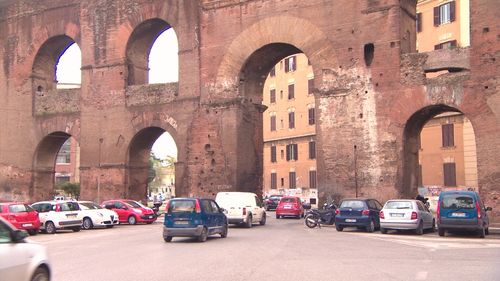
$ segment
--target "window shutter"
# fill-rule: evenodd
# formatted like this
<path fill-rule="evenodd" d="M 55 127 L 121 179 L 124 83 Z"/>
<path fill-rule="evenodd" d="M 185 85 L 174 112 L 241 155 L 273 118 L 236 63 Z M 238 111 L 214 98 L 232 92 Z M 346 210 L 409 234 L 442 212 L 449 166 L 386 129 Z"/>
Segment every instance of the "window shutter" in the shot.
<path fill-rule="evenodd" d="M 309 159 L 315 159 L 315 143 L 316 142 L 313 141 L 309 142 Z"/>
<path fill-rule="evenodd" d="M 314 108 L 310 108 L 308 111 L 309 119 L 308 117 L 309 121 L 309 125 L 311 125 L 315 124 L 315 110 Z"/>
<path fill-rule="evenodd" d="M 314 79 L 309 79 L 308 82 L 308 95 L 312 95 L 313 93 L 314 83 Z"/>
<path fill-rule="evenodd" d="M 444 176 L 444 186 L 456 186 L 456 168 L 455 163 L 445 163 L 443 164 Z"/>
<path fill-rule="evenodd" d="M 422 30 L 422 13 L 417 13 L 416 22 L 416 26 L 417 32 L 421 32 Z"/>
<path fill-rule="evenodd" d="M 434 10 L 434 26 L 439 26 L 440 24 L 440 10 L 439 5 L 438 7 L 434 7 L 433 12 Z"/>
<path fill-rule="evenodd" d="M 295 151 L 294 156 L 294 160 L 298 160 L 298 144 L 293 144 L 294 148 L 294 153 Z"/>
<path fill-rule="evenodd" d="M 270 92 L 270 101 L 271 103 L 275 103 L 276 101 L 276 91 L 275 89 L 271 89 Z"/>
<path fill-rule="evenodd" d="M 271 121 L 270 128 L 271 126 L 271 131 L 276 131 L 276 116 L 271 116 L 270 123 Z"/>
<path fill-rule="evenodd" d="M 291 129 L 295 128 L 294 123 L 294 112 L 289 112 L 289 128 Z"/>
<path fill-rule="evenodd" d="M 438 44 L 434 46 L 434 50 L 437 50 L 442 49 L 442 44 Z"/>
<path fill-rule="evenodd" d="M 450 47 L 453 48 L 457 47 L 457 40 L 454 40 L 450 41 Z"/>
<path fill-rule="evenodd" d="M 455 20 L 455 15 L 456 5 L 455 1 L 449 3 L 450 7 L 450 22 L 456 21 Z"/>
<path fill-rule="evenodd" d="M 289 59 L 285 59 L 285 72 L 289 72 L 290 71 L 289 66 Z"/>
<path fill-rule="evenodd" d="M 454 146 L 454 125 L 452 124 L 448 124 L 449 126 L 448 132 L 448 136 L 449 146 Z"/>
<path fill-rule="evenodd" d="M 288 84 L 288 99 L 294 99 L 294 84 L 290 84 L 289 86 Z"/>
<path fill-rule="evenodd" d="M 286 148 L 286 161 L 290 161 L 290 145 L 287 145 Z"/>
<path fill-rule="evenodd" d="M 291 67 L 291 71 L 295 71 L 296 69 L 296 57 L 294 56 L 292 57 L 291 58 L 291 65 L 292 63 Z"/>
<path fill-rule="evenodd" d="M 276 146 L 271 146 L 271 162 L 277 162 L 276 151 Z"/>
<path fill-rule="evenodd" d="M 309 171 L 309 188 L 314 189 L 316 188 L 316 171 Z"/>

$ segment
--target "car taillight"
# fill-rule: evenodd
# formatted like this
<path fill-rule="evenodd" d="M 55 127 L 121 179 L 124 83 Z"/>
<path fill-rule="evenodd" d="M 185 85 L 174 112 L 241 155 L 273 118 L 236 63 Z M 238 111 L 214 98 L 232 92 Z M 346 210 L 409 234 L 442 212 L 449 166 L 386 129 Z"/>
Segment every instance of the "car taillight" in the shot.
<path fill-rule="evenodd" d="M 170 204 L 170 201 L 167 201 L 165 209 L 165 213 L 168 213 Z"/>
<path fill-rule="evenodd" d="M 245 206 L 242 210 L 242 214 L 245 215 L 246 215 L 246 210 Z"/>
<path fill-rule="evenodd" d="M 197 213 L 201 213 L 201 208 L 198 200 L 196 200 L 195 208 L 195 212 Z"/>
<path fill-rule="evenodd" d="M 380 219 L 385 219 L 385 217 L 383 211 L 380 211 L 379 216 Z"/>
<path fill-rule="evenodd" d="M 476 206 L 477 214 L 478 219 L 481 219 L 481 211 L 480 207 L 479 202 L 476 202 Z"/>
<path fill-rule="evenodd" d="M 362 211 L 362 215 L 364 216 L 368 216 L 370 212 L 368 209 L 366 209 Z"/>
<path fill-rule="evenodd" d="M 338 209 L 336 209 L 335 212 L 336 215 L 339 215 L 340 214 L 340 210 Z"/>
<path fill-rule="evenodd" d="M 413 220 L 417 219 L 418 215 L 417 217 L 417 212 L 412 212 L 411 217 L 412 221 Z"/>
<path fill-rule="evenodd" d="M 437 222 L 440 223 L 440 202 L 438 202 L 437 208 L 436 210 Z"/>

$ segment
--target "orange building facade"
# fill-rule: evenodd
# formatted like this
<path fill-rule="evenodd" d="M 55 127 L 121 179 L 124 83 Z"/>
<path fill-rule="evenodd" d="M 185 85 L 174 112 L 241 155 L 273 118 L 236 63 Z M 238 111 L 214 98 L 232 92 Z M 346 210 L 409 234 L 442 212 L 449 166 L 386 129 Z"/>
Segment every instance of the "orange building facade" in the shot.
<path fill-rule="evenodd" d="M 315 126 L 316 122 L 315 105 L 315 100 L 311 90 L 313 86 L 313 71 L 305 54 L 298 54 L 285 58 L 277 63 L 268 76 L 264 85 L 263 104 L 268 107 L 263 116 L 264 158 L 264 194 L 275 194 L 279 193 L 298 196 L 314 205 L 317 197 L 317 190 Z"/>

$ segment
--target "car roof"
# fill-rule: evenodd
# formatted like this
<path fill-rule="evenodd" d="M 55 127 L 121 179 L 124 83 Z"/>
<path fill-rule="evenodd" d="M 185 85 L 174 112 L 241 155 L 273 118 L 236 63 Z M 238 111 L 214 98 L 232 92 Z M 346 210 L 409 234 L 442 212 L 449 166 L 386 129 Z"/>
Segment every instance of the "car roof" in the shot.
<path fill-rule="evenodd" d="M 454 194 L 463 194 L 473 196 L 477 195 L 478 193 L 474 191 L 455 190 L 451 191 L 443 191 L 439 194 L 441 195 Z"/>

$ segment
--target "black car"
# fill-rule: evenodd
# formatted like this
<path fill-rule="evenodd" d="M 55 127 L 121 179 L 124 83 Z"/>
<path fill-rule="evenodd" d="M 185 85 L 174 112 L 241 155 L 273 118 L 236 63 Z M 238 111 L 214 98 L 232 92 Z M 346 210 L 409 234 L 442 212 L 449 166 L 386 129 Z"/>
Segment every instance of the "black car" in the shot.
<path fill-rule="evenodd" d="M 277 207 L 283 195 L 272 195 L 265 199 L 264 202 L 264 206 L 266 211 L 273 210 L 275 210 Z"/>

